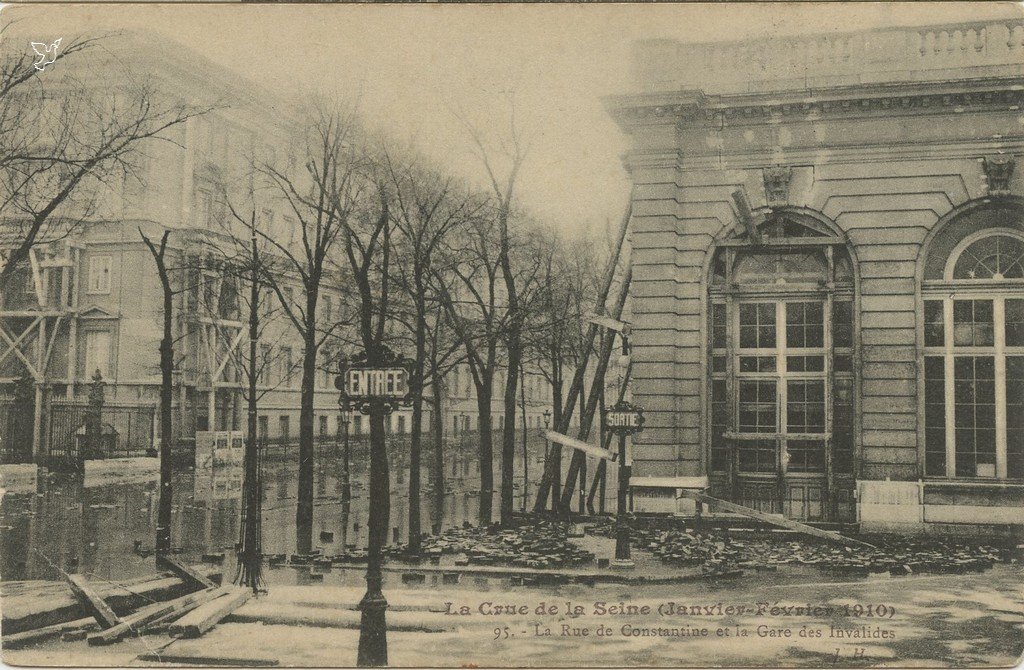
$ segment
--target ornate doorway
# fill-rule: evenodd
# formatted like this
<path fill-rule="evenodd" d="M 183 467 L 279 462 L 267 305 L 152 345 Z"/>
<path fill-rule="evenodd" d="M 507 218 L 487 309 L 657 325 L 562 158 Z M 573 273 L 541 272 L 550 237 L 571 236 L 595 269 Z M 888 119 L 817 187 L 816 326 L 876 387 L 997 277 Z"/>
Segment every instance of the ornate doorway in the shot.
<path fill-rule="evenodd" d="M 709 454 L 712 488 L 719 496 L 764 512 L 777 513 L 799 520 L 840 520 L 852 516 L 854 357 L 853 266 L 844 241 L 821 222 L 806 215 L 784 212 L 773 215 L 753 235 L 746 233 L 720 242 L 712 266 L 709 293 L 710 427 Z"/>

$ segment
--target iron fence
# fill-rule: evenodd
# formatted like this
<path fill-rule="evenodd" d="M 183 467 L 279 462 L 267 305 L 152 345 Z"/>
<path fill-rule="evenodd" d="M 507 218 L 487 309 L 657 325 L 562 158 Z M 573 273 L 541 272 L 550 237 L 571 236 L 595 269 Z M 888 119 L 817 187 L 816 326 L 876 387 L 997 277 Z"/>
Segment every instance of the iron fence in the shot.
<path fill-rule="evenodd" d="M 9 464 L 28 463 L 32 462 L 32 438 L 30 430 L 33 423 L 33 416 L 23 416 L 16 403 L 13 399 L 0 399 L 0 463 Z"/>
<path fill-rule="evenodd" d="M 90 408 L 86 403 L 55 402 L 50 405 L 49 410 L 47 459 L 49 467 L 56 469 L 80 469 L 82 462 L 87 459 L 105 459 L 151 455 L 154 448 L 153 431 L 156 408 L 152 406 L 114 405 L 103 405 L 101 412 L 98 430 L 90 435 L 87 430 Z"/>

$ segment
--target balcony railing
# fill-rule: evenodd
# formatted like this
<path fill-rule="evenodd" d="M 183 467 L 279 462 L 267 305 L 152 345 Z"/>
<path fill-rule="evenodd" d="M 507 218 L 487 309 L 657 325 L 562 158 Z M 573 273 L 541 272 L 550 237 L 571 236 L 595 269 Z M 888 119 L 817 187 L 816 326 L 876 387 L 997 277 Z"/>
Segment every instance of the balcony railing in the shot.
<path fill-rule="evenodd" d="M 942 70 L 967 70 L 966 76 L 1003 76 L 1024 72 L 1024 19 L 1000 21 L 955 24 L 914 28 L 897 28 L 829 35 L 785 36 L 745 41 L 713 43 L 684 43 L 674 40 L 646 40 L 637 43 L 635 52 L 636 78 L 643 91 L 668 91 L 682 88 L 701 89 L 708 93 L 737 92 L 850 84 L 943 79 Z"/>

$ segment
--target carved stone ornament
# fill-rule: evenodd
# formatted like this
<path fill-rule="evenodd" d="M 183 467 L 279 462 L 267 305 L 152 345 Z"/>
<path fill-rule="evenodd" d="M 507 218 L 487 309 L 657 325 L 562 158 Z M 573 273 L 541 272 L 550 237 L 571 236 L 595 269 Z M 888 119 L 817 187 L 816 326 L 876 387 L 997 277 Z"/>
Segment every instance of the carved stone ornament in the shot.
<path fill-rule="evenodd" d="M 792 167 L 776 166 L 775 167 L 765 168 L 763 172 L 764 183 L 766 198 L 766 204 L 770 207 L 784 206 L 788 204 L 789 198 L 789 186 L 792 174 Z"/>
<path fill-rule="evenodd" d="M 989 195 L 1005 195 L 1009 193 L 1009 184 L 1015 165 L 1014 157 L 1007 153 L 983 157 L 982 163 L 985 174 Z"/>

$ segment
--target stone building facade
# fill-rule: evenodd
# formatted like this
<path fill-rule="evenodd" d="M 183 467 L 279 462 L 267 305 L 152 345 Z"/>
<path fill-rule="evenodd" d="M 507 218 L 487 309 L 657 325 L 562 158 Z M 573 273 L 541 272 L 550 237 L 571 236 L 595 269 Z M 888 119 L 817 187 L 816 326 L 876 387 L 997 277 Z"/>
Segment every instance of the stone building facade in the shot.
<path fill-rule="evenodd" d="M 608 99 L 609 111 L 634 143 L 625 160 L 633 185 L 632 243 L 634 339 L 634 399 L 647 409 L 648 429 L 637 437 L 633 470 L 641 494 L 645 477 L 707 477 L 711 494 L 757 509 L 801 520 L 861 523 L 866 528 L 1006 530 L 1024 524 L 1024 175 L 1014 167 L 1024 148 L 1024 21 L 1009 21 L 707 44 L 657 40 L 639 42 L 634 50 L 637 92 Z M 675 510 L 671 495 L 644 499 L 651 509 Z"/>
<path fill-rule="evenodd" d="M 296 100 L 285 100 L 184 47 L 144 33 L 124 33 L 106 43 L 103 53 L 68 62 L 76 68 L 67 73 L 88 83 L 91 91 L 106 92 L 112 81 L 95 75 L 130 62 L 133 73 L 152 82 L 158 95 L 154 105 L 186 99 L 197 109 L 210 109 L 173 128 L 134 157 L 132 176 L 94 188 L 94 206 L 71 234 L 37 244 L 14 286 L 0 301 L 0 454 L 4 462 L 47 462 L 50 454 L 70 447 L 96 370 L 104 380 L 108 419 L 121 434 L 121 446 L 134 452 L 157 444 L 155 407 L 159 400 L 159 345 L 162 335 L 162 293 L 153 258 L 140 236 L 140 229 L 156 242 L 169 229 L 168 265 L 172 270 L 175 315 L 174 440 L 189 444 L 198 430 L 245 430 L 243 354 L 247 346 L 246 282 L 234 282 L 202 264 L 211 239 L 231 228 L 225 193 L 243 203 L 254 157 L 287 156 L 302 117 Z M 273 322 L 261 328 L 258 427 L 261 438 L 287 446 L 297 444 L 303 344 L 269 287 L 261 298 Z M 316 380 L 314 432 L 318 439 L 336 442 L 342 427 L 331 347 L 325 347 Z M 443 425 L 449 435 L 476 430 L 476 393 L 464 363 L 451 373 Z M 539 372 L 528 371 L 518 424 L 539 432 L 551 393 Z M 275 239 L 286 245 L 301 243 L 299 223 L 285 202 L 262 202 L 256 213 Z M 13 417 L 19 412 L 12 391 L 20 379 L 29 382 L 34 406 L 31 444 L 12 438 Z M 326 283 L 320 290 L 318 314 L 326 331 L 341 318 L 343 286 Z M 412 429 L 411 409 L 393 412 L 386 428 L 399 435 Z M 492 415 L 496 429 L 503 415 L 503 376 L 495 384 Z M 353 436 L 369 432 L 369 421 L 356 413 L 349 426 Z M 302 296 L 297 278 L 293 286 L 283 286 L 284 295 Z M 424 427 L 430 427 L 430 409 L 425 410 Z M 0 217 L 0 245 L 4 221 Z"/>

